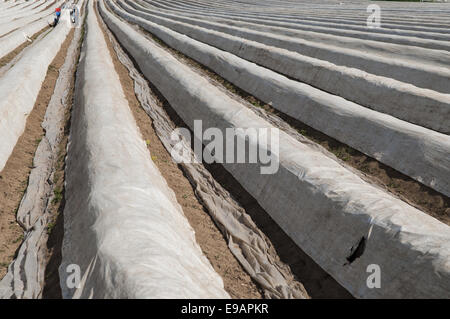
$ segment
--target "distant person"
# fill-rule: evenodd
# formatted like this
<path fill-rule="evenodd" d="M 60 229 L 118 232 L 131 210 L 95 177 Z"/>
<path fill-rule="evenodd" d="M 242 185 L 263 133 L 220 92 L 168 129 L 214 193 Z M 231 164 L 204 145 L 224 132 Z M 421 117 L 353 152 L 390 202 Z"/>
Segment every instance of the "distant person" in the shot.
<path fill-rule="evenodd" d="M 59 7 L 55 9 L 55 15 L 52 27 L 56 27 L 57 23 L 58 24 L 61 14 L 61 7 L 60 9 Z"/>
<path fill-rule="evenodd" d="M 71 22 L 74 23 L 76 22 L 76 16 L 75 18 L 76 13 L 76 10 L 74 6 L 70 11 Z"/>

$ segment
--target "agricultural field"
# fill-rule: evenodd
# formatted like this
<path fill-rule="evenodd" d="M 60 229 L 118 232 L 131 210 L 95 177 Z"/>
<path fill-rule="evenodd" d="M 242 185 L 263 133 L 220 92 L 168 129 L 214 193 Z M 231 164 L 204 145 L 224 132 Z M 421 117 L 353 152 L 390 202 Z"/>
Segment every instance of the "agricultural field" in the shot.
<path fill-rule="evenodd" d="M 0 0 L 0 299 L 74 298 L 257 299 L 450 298 L 450 2 L 431 2 L 339 0 Z"/>

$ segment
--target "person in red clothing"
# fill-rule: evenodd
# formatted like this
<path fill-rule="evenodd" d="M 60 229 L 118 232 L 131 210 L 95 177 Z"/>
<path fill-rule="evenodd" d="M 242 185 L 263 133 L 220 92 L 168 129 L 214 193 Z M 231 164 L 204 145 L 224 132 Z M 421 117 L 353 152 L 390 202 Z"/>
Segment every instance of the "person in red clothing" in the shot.
<path fill-rule="evenodd" d="M 55 27 L 59 21 L 61 14 L 61 8 L 57 7 L 55 10 L 55 16 L 54 21 L 52 27 Z"/>

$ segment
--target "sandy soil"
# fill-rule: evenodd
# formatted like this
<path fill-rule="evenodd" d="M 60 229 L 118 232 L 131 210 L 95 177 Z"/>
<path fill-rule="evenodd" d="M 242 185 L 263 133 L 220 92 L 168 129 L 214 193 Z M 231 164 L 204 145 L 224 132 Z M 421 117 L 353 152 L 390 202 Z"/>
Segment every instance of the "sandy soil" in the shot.
<path fill-rule="evenodd" d="M 44 134 L 44 131 L 41 126 L 46 110 L 48 104 L 52 95 L 58 76 L 58 70 L 63 64 L 67 49 L 73 36 L 73 29 L 59 51 L 59 52 L 48 68 L 47 74 L 38 96 L 33 110 L 28 117 L 25 130 L 23 134 L 19 139 L 13 151 L 4 168 L 0 173 L 0 280 L 6 273 L 7 269 L 23 239 L 23 230 L 18 224 L 15 219 L 15 214 L 26 189 L 30 172 L 32 168 L 33 162 L 34 154 L 39 143 Z"/>
<path fill-rule="evenodd" d="M 182 207 L 185 215 L 196 234 L 196 239 L 202 250 L 211 263 L 215 270 L 223 279 L 226 291 L 234 298 L 262 298 L 261 292 L 233 255 L 228 248 L 226 241 L 210 217 L 196 197 L 193 189 L 187 178 L 183 174 L 182 170 L 173 162 L 171 157 L 162 144 L 156 134 L 152 125 L 152 121 L 141 107 L 134 93 L 134 85 L 132 80 L 129 76 L 126 67 L 122 65 L 115 54 L 114 50 L 107 36 L 105 36 L 116 70 L 119 75 L 125 94 L 137 123 L 144 138 L 147 142 L 151 157 L 159 169 L 171 189 L 175 192 L 178 202 Z"/>

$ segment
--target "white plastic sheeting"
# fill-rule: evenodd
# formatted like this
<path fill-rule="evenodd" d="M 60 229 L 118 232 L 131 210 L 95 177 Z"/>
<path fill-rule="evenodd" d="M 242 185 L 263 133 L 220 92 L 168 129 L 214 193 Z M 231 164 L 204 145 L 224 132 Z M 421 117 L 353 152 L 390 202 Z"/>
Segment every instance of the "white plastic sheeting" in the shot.
<path fill-rule="evenodd" d="M 46 0 L 40 0 L 34 2 L 26 1 L 18 4 L 12 7 L 10 7 L 6 10 L 4 12 L 0 12 L 0 18 L 27 11 L 32 9 L 36 6 L 38 6 L 42 4 Z"/>
<path fill-rule="evenodd" d="M 48 9 L 44 11 L 42 11 L 26 17 L 16 19 L 8 22 L 0 21 L 0 37 L 5 35 L 10 32 L 27 25 L 28 24 L 38 20 L 42 18 L 48 17 L 49 15 L 53 14 L 56 7 L 60 5 L 64 1 L 57 1 L 55 4 Z M 1 45 L 3 39 L 1 37 L 0 39 L 0 43 Z"/>
<path fill-rule="evenodd" d="M 51 182 L 53 180 L 54 166 L 58 158 L 59 148 L 59 142 L 62 136 L 65 111 L 67 107 L 69 90 L 75 66 L 77 55 L 77 50 L 81 36 L 81 29 L 77 28 L 72 42 L 68 49 L 64 64 L 59 70 L 59 74 L 53 94 L 48 105 L 42 126 L 45 130 L 45 134 L 38 146 L 33 161 L 33 168 L 30 174 L 27 189 L 18 209 L 16 219 L 25 231 L 24 240 L 19 249 L 15 259 L 8 268 L 8 272 L 0 282 L 0 299 L 6 298 L 25 299 L 42 298 L 45 281 L 45 270 L 48 260 L 47 252 L 48 225 L 52 218 L 50 209 L 54 196 L 55 184 Z"/>
<path fill-rule="evenodd" d="M 213 46 L 236 55 L 242 58 L 283 74 L 354 102 L 377 111 L 389 114 L 403 120 L 444 133 L 450 133 L 450 95 L 422 88 L 387 77 L 375 75 L 361 70 L 340 65 L 327 61 L 311 57 L 271 45 L 260 43 L 256 41 L 247 39 L 242 34 L 232 35 L 219 31 L 178 21 L 181 18 L 173 19 L 164 18 L 159 14 L 152 14 L 141 12 L 139 16 Z M 378 98 L 383 95 L 383 99 Z"/>
<path fill-rule="evenodd" d="M 226 239 L 230 250 L 245 270 L 264 292 L 264 297 L 278 299 L 303 299 L 307 297 L 307 293 L 301 283 L 295 280 L 292 272 L 288 266 L 282 262 L 271 242 L 252 220 L 240 203 L 234 200 L 230 193 L 220 185 L 202 163 L 179 163 L 181 168 L 195 189 L 195 195 L 199 198 L 211 217 Z M 130 77 L 134 80 L 134 91 L 142 107 L 151 118 L 156 132 L 167 151 L 171 151 L 175 144 L 182 147 L 187 157 L 194 159 L 194 152 L 179 134 L 177 139 L 173 139 L 173 135 L 176 131 L 176 126 L 165 111 L 157 103 L 146 80 L 134 66 L 132 62 L 109 30 L 107 30 L 108 36 L 113 43 L 114 48 L 121 63 L 125 65 L 129 72 Z"/>
<path fill-rule="evenodd" d="M 54 58 L 59 50 L 70 29 L 67 23 L 59 23 L 57 27 L 30 48 L 13 67 L 6 72 L 0 79 L 0 135 L 2 138 L 0 145 L 0 172 L 4 167 L 18 139 L 23 133 L 28 115 L 32 110 L 35 104 L 37 97 L 47 73 L 48 66 Z M 68 19 L 68 12 L 63 12 L 60 20 Z"/>
<path fill-rule="evenodd" d="M 17 4 L 22 3 L 26 1 L 24 0 L 10 1 L 2 0 L 0 4 L 0 11 L 6 10 L 7 9 L 15 5 L 19 5 Z"/>
<path fill-rule="evenodd" d="M 351 33 L 352 37 L 360 34 L 376 40 L 381 40 L 377 35 L 389 35 L 393 40 L 402 39 L 400 36 L 412 37 L 422 39 L 442 40 L 446 41 L 450 40 L 449 34 L 434 32 L 426 32 L 422 30 L 412 30 L 390 29 L 383 26 L 383 28 L 376 28 L 368 29 L 366 25 L 347 25 L 330 21 L 318 22 L 301 19 L 296 20 L 268 15 L 263 17 L 250 12 L 247 10 L 240 10 L 240 12 L 233 12 L 230 8 L 222 9 L 212 9 L 213 2 L 208 1 L 209 7 L 200 10 L 203 16 L 207 16 L 210 18 L 220 17 L 228 18 L 228 21 L 249 21 L 270 26 L 279 26 L 291 29 L 310 30 L 320 31 L 329 34 L 348 35 L 350 31 L 355 31 L 361 33 Z M 182 13 L 184 15 L 197 15 L 200 8 L 182 7 L 183 1 L 167 1 L 156 3 L 152 1 L 148 1 L 137 0 L 136 2 L 143 4 L 145 6 L 150 6 L 153 2 L 153 6 L 158 7 L 154 4 L 160 5 L 159 9 L 163 8 L 172 12 Z M 428 45 L 428 42 L 423 42 L 423 45 Z"/>
<path fill-rule="evenodd" d="M 300 143 L 281 131 L 278 143 L 272 141 L 270 149 L 275 152 L 278 145 L 280 165 L 278 172 L 272 175 L 260 175 L 260 164 L 222 164 L 259 203 L 295 242 L 324 269 L 356 297 L 371 298 L 382 297 L 405 298 L 450 298 L 450 227 L 362 180 L 349 170 L 306 144 Z M 202 119 L 204 128 L 214 127 L 223 130 L 228 127 L 237 128 L 271 128 L 270 124 L 213 86 L 206 80 L 122 21 L 110 14 L 101 1 L 101 12 L 106 22 L 124 47 L 134 58 L 141 70 L 166 98 L 186 124 L 193 128 L 193 120 Z M 367 266 L 377 264 L 381 270 L 381 289 L 370 289 L 367 285 Z M 347 261 L 357 251 L 359 258 Z M 252 144 L 258 143 L 250 136 L 247 143 Z"/>
<path fill-rule="evenodd" d="M 450 136 L 417 126 L 388 115 L 374 111 L 302 83 L 291 80 L 277 73 L 254 64 L 229 53 L 192 39 L 186 36 L 126 12 L 112 2 L 108 1 L 113 11 L 126 20 L 139 25 L 159 38 L 171 47 L 201 63 L 245 91 L 270 104 L 275 108 L 340 141 L 362 152 L 450 197 Z"/>
<path fill-rule="evenodd" d="M 38 13 L 44 9 L 46 5 L 48 5 L 54 2 L 56 0 L 52 0 L 47 3 L 47 1 L 40 1 L 30 6 L 17 11 L 18 12 L 6 14 L 8 15 L 0 18 L 3 22 L 9 22 L 25 17 L 31 16 L 34 14 Z"/>
<path fill-rule="evenodd" d="M 66 204 L 64 212 L 64 225 L 65 230 L 60 271 L 61 286 L 64 298 L 228 298 L 221 278 L 215 272 L 195 241 L 194 232 L 184 216 L 175 196 L 151 159 L 145 143 L 140 134 L 126 100 L 100 28 L 90 0 L 87 24 L 87 33 L 77 76 L 76 99 L 73 111 L 66 172 Z M 79 289 L 70 289 L 67 284 L 69 265 L 78 265 L 83 273 Z"/>
<path fill-rule="evenodd" d="M 450 43 L 446 41 L 425 40 L 413 38 L 408 41 L 406 37 L 399 37 L 403 40 L 401 45 L 388 43 L 392 36 L 382 37 L 387 42 L 370 41 L 370 33 L 365 35 L 364 39 L 359 39 L 357 33 L 350 31 L 347 37 L 315 32 L 284 28 L 248 22 L 235 21 L 225 18 L 215 19 L 206 13 L 186 16 L 186 12 L 181 15 L 177 12 L 161 12 L 161 10 L 151 10 L 143 8 L 133 1 L 126 0 L 130 5 L 139 10 L 194 25 L 259 42 L 264 44 L 282 48 L 315 58 L 328 61 L 335 64 L 359 69 L 372 74 L 389 77 L 424 88 L 431 89 L 445 93 L 450 93 L 450 70 L 448 66 L 450 58 L 444 50 L 450 50 Z M 430 46 L 435 43 L 431 50 L 419 47 L 422 43 Z M 391 59 L 394 52 L 397 59 Z"/>
<path fill-rule="evenodd" d="M 48 26 L 48 22 L 46 18 L 42 18 L 5 36 L 0 39 L 0 59 L 2 58 L 27 41 L 31 42 L 33 40 L 29 39 L 36 33 Z"/>
<path fill-rule="evenodd" d="M 355 29 L 373 33 L 402 34 L 409 32 L 424 32 L 420 35 L 430 36 L 430 33 L 445 34 L 450 34 L 448 20 L 445 15 L 448 14 L 448 5 L 444 4 L 439 7 L 436 3 L 432 4 L 436 10 L 429 17 L 423 8 L 419 8 L 417 3 L 410 4 L 406 2 L 400 2 L 402 18 L 396 10 L 394 18 L 388 16 L 388 6 L 392 6 L 395 2 L 383 3 L 382 28 L 367 29 L 367 1 L 360 1 L 359 10 L 355 10 L 352 18 L 343 13 L 348 6 L 341 6 L 337 2 L 330 11 L 322 7 L 314 7 L 315 2 L 289 2 L 284 10 L 262 1 L 250 3 L 245 7 L 242 3 L 238 6 L 234 5 L 221 6 L 224 1 L 219 2 L 208 0 L 199 5 L 193 5 L 192 1 L 169 1 L 135 0 L 146 6 L 151 4 L 158 8 L 167 9 L 180 8 L 183 14 L 191 11 L 210 14 L 225 13 L 231 18 L 237 16 L 249 17 L 261 19 L 266 23 L 270 21 L 287 22 L 299 25 L 331 25 L 336 28 L 345 29 Z M 424 2 L 425 7 L 431 5 Z"/>

